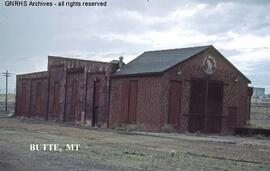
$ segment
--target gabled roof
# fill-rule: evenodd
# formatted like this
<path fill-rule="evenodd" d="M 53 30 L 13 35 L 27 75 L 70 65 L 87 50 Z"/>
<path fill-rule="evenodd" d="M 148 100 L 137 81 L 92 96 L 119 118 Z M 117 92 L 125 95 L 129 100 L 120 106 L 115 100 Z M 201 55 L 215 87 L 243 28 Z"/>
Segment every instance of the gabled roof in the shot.
<path fill-rule="evenodd" d="M 183 62 L 189 59 L 195 55 L 200 53 L 205 50 L 211 47 L 212 48 L 220 54 L 220 55 L 224 60 L 226 62 L 234 68 L 242 77 L 248 81 L 248 84 L 252 82 L 242 73 L 212 45 L 208 45 L 206 46 L 201 46 L 184 48 L 176 49 L 161 50 L 151 51 L 147 51 L 142 54 L 127 64 L 123 66 L 120 70 L 116 72 L 112 75 L 113 77 L 132 76 L 145 75 L 160 74 L 164 72 L 178 64 Z"/>
<path fill-rule="evenodd" d="M 161 73 L 181 62 L 182 62 L 199 53 L 211 46 L 212 45 L 207 45 L 209 46 L 204 46 L 192 47 L 176 49 L 163 50 L 151 51 L 147 51 L 142 54 L 133 60 L 129 63 L 122 67 L 120 71 L 114 73 L 113 75 L 117 76 L 132 75 L 148 74 L 155 73 Z"/>

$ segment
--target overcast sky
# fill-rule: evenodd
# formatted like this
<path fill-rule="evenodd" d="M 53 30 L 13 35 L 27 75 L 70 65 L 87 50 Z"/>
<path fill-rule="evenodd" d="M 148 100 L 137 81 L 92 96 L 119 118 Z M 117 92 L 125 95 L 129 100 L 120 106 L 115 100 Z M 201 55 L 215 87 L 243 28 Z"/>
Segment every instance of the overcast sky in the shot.
<path fill-rule="evenodd" d="M 241 0 L 237 1 L 191 0 L 184 1 L 176 0 L 108 0 L 108 7 L 6 7 L 3 0 L 0 6 L 0 68 L 2 72 L 8 69 L 13 74 L 10 80 L 10 88 L 15 89 L 15 75 L 30 72 L 46 70 L 48 55 L 60 55 L 86 59 L 108 61 L 124 56 L 124 61 L 127 62 L 147 50 L 163 49 L 212 44 L 242 72 L 252 81 L 252 86 L 267 88 L 267 92 L 270 94 L 270 0 Z M 0 89 L 5 88 L 5 80 L 1 75 L 0 84 Z"/>

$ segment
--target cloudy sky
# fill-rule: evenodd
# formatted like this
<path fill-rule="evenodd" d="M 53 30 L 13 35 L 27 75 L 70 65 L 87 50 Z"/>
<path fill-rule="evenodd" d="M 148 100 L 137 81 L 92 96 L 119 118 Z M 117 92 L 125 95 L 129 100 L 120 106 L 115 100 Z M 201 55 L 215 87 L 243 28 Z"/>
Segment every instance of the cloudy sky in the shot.
<path fill-rule="evenodd" d="M 270 0 L 241 0 L 237 1 L 195 0 L 127 0 L 108 0 L 108 7 L 6 7 L 3 0 L 0 4 L 0 68 L 2 73 L 7 69 L 13 73 L 10 83 L 10 88 L 15 89 L 15 75 L 30 72 L 46 70 L 48 55 L 59 55 L 87 59 L 107 61 L 123 56 L 126 63 L 146 50 L 163 49 L 212 44 L 252 81 L 252 86 L 263 87 L 267 88 L 267 92 L 270 94 Z M 5 86 L 4 77 L 0 78 L 0 90 Z"/>

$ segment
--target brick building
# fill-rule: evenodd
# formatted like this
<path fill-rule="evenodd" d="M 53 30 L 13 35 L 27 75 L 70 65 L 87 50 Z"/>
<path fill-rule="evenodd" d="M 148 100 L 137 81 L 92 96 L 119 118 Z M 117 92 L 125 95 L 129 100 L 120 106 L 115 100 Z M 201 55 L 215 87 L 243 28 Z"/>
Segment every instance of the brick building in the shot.
<path fill-rule="evenodd" d="M 225 132 L 236 127 L 244 127 L 249 119 L 250 111 L 250 100 L 252 93 L 252 88 L 247 87 L 250 81 L 217 50 L 212 46 L 203 46 L 168 50 L 149 51 L 144 53 L 129 63 L 123 66 L 121 60 L 110 63 L 54 57 L 48 57 L 48 71 L 17 76 L 16 116 L 21 116 L 45 118 L 51 120 L 59 120 L 69 122 L 77 122 L 94 126 L 111 127 L 118 125 L 134 124 L 148 131 L 160 131 L 163 126 L 170 125 L 179 131 L 215 133 Z"/>

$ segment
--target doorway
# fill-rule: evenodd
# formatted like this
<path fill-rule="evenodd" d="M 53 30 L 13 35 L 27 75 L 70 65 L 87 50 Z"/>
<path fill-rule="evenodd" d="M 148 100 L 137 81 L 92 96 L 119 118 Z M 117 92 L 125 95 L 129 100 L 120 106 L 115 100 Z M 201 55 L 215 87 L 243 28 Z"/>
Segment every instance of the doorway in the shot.
<path fill-rule="evenodd" d="M 172 125 L 174 128 L 179 129 L 180 125 L 180 121 L 181 105 L 181 87 L 182 85 L 180 81 L 170 81 L 170 87 L 169 104 L 169 111 L 168 120 L 168 124 Z"/>
<path fill-rule="evenodd" d="M 195 132 L 200 131 L 198 132 L 213 133 L 220 133 L 221 129 L 222 120 L 223 98 L 223 88 L 224 84 L 222 82 L 206 80 L 192 80 L 191 82 L 190 93 L 189 114 L 188 125 L 188 130 L 191 132 Z"/>
<path fill-rule="evenodd" d="M 94 80 L 93 91 L 93 101 L 92 116 L 92 126 L 95 126 L 96 125 L 99 111 L 99 99 L 100 81 L 96 79 Z"/>

